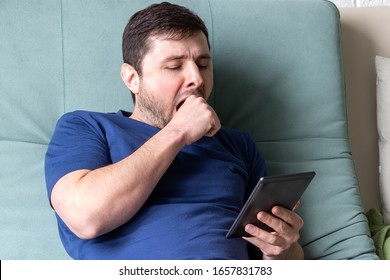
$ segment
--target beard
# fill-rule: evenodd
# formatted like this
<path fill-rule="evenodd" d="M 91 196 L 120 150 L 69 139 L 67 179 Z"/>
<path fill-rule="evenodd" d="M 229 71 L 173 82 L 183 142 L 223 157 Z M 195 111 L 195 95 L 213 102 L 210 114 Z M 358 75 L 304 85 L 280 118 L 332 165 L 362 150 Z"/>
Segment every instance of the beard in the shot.
<path fill-rule="evenodd" d="M 152 125 L 156 127 L 161 129 L 169 123 L 173 117 L 174 108 L 169 107 L 169 104 L 164 104 L 161 100 L 157 99 L 154 93 L 146 84 L 141 81 L 140 84 L 139 93 L 137 101 L 137 106 L 145 119 Z M 204 92 L 200 89 L 191 90 L 179 93 L 175 98 L 173 104 L 174 104 L 184 96 L 188 96 L 193 95 L 204 98 Z"/>
<path fill-rule="evenodd" d="M 137 102 L 137 106 L 143 115 L 150 124 L 160 129 L 164 127 L 169 123 L 172 118 L 172 113 L 168 110 L 167 106 L 163 104 L 160 100 L 157 99 L 153 93 L 148 89 L 146 85 L 141 84 Z"/>

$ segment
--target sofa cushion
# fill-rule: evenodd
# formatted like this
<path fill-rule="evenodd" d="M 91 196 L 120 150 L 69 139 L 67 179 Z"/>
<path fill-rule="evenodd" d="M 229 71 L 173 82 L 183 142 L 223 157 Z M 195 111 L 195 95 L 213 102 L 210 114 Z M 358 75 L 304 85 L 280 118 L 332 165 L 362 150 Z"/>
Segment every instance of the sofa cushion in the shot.
<path fill-rule="evenodd" d="M 1 97 L 0 108 L 0 208 L 0 259 L 61 259 L 68 258 L 61 244 L 57 231 L 55 218 L 48 202 L 44 187 L 43 164 L 44 155 L 55 124 L 63 109 L 63 91 L 61 13 L 61 1 L 3 1 L 0 6 L 0 59 L 1 63 L 0 72 L 0 93 Z"/>
<path fill-rule="evenodd" d="M 380 192 L 382 204 L 383 215 L 385 224 L 390 224 L 390 58 L 380 56 L 376 56 L 375 61 L 377 77 L 377 119 L 379 138 L 379 149 L 380 171 Z"/>

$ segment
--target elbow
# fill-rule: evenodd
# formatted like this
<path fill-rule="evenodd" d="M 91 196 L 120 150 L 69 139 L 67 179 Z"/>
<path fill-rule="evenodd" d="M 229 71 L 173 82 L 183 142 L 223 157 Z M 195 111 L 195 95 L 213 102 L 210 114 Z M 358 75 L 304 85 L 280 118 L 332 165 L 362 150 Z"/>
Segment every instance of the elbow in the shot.
<path fill-rule="evenodd" d="M 105 215 L 98 214 L 102 212 L 98 208 L 93 211 L 78 207 L 69 207 L 66 209 L 74 209 L 71 211 L 62 211 L 59 209 L 53 209 L 56 211 L 58 218 L 62 220 L 66 227 L 77 237 L 84 240 L 94 239 L 112 230 L 116 227 L 112 222 L 112 219 L 108 219 Z"/>
<path fill-rule="evenodd" d="M 104 233 L 99 225 L 95 223 L 78 221 L 80 222 L 76 224 L 69 225 L 65 223 L 67 226 L 79 239 L 88 240 L 96 238 L 100 236 Z"/>
<path fill-rule="evenodd" d="M 84 240 L 88 240 L 93 239 L 99 236 L 98 232 L 92 228 L 88 227 L 82 227 L 84 228 L 75 229 L 71 229 L 74 234 L 80 239 Z"/>
<path fill-rule="evenodd" d="M 78 238 L 86 240 L 95 238 L 105 233 L 103 230 L 103 225 L 100 219 L 95 215 L 85 209 L 77 208 L 77 210 L 71 211 L 63 211 L 63 209 L 72 209 L 72 207 L 63 207 L 61 208 L 54 208 L 57 214 L 57 216 L 74 235 Z M 74 206 L 73 209 L 76 209 Z"/>

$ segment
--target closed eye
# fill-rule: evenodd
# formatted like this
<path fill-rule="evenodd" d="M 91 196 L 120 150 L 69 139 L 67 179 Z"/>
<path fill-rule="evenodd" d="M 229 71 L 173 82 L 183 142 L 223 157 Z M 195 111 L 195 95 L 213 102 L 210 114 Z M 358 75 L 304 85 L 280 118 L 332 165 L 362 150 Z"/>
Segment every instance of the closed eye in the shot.
<path fill-rule="evenodd" d="M 207 69 L 210 63 L 210 58 L 200 58 L 197 62 L 197 64 L 198 68 L 203 69 Z"/>
<path fill-rule="evenodd" d="M 198 68 L 203 69 L 207 69 L 208 67 L 208 65 L 206 65 L 198 64 Z"/>
<path fill-rule="evenodd" d="M 181 65 L 178 65 L 174 66 L 170 66 L 166 67 L 166 69 L 171 70 L 177 70 L 181 69 Z"/>

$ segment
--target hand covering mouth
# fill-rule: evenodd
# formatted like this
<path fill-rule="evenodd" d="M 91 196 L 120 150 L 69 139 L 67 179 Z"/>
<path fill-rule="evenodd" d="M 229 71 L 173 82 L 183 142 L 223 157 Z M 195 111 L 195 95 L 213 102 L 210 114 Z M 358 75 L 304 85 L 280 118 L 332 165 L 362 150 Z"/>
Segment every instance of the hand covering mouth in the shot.
<path fill-rule="evenodd" d="M 176 110 L 177 112 L 184 103 L 189 96 L 193 95 L 197 97 L 203 97 L 204 99 L 204 95 L 202 90 L 198 89 L 197 90 L 193 90 L 186 94 L 184 94 L 185 96 L 185 98 L 184 98 L 180 101 L 179 102 L 176 106 Z"/>

